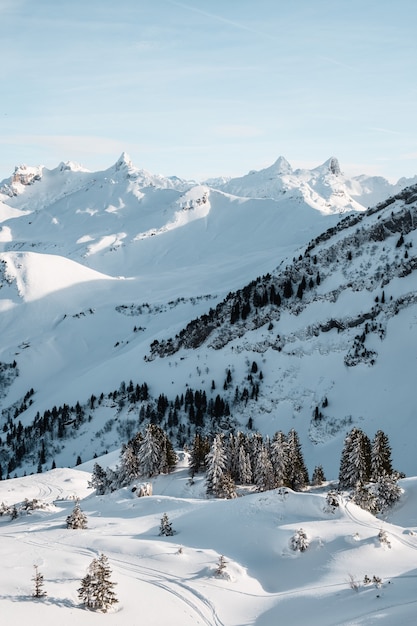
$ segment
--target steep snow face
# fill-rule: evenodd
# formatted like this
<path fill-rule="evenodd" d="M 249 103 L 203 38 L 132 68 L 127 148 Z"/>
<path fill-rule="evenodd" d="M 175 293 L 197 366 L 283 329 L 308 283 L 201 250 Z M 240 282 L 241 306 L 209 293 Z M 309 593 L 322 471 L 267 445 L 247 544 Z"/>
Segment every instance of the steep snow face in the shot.
<path fill-rule="evenodd" d="M 9 286 L 15 283 L 16 290 L 20 298 L 26 302 L 42 299 L 49 294 L 57 292 L 85 283 L 92 283 L 96 281 L 110 279 L 106 276 L 63 257 L 52 255 L 39 254 L 31 252 L 24 252 L 20 253 L 0 253 L 0 263 L 3 269 L 3 274 Z"/>

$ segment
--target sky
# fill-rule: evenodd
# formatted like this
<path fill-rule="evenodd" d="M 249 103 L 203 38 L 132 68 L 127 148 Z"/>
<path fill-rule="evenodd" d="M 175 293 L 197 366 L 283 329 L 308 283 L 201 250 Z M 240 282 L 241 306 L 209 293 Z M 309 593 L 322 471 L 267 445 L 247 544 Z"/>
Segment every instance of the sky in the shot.
<path fill-rule="evenodd" d="M 417 41 L 415 35 L 417 5 L 414 0 L 295 0 L 286 3 L 273 0 L 118 0 L 61 0 L 0 0 L 1 41 L 0 134 L 0 181 L 22 163 L 55 167 L 62 161 L 77 161 L 92 171 L 109 168 L 125 150 L 136 166 L 152 172 L 200 180 L 214 176 L 238 176 L 268 166 L 283 154 L 294 167 L 314 167 L 335 155 L 348 176 L 362 173 L 386 176 L 392 182 L 403 176 L 417 175 L 417 82 Z"/>

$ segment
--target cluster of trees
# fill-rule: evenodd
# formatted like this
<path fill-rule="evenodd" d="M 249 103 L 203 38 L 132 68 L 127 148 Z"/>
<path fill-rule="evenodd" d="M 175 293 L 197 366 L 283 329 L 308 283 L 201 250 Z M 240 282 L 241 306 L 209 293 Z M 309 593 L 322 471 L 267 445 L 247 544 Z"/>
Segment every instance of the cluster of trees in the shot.
<path fill-rule="evenodd" d="M 190 454 L 190 473 L 192 477 L 198 472 L 206 471 L 207 493 L 219 497 L 235 497 L 235 485 L 255 485 L 259 491 L 263 491 L 279 487 L 286 486 L 294 490 L 302 490 L 309 482 L 308 472 L 304 460 L 298 435 L 293 428 L 286 436 L 281 430 L 275 434 L 271 440 L 268 436 L 264 439 L 259 433 L 248 435 L 241 432 L 232 433 L 227 437 L 223 434 L 219 433 L 215 435 L 212 441 L 200 435 L 196 435 Z"/>
<path fill-rule="evenodd" d="M 108 468 L 104 469 L 96 462 L 94 466 L 89 486 L 95 489 L 99 495 L 109 492 L 130 484 L 138 478 L 149 478 L 162 473 L 170 473 L 174 468 L 178 459 L 172 444 L 167 434 L 157 424 L 148 424 L 143 431 L 139 431 L 128 443 L 122 446 L 120 457 L 120 464 L 114 469 Z"/>
<path fill-rule="evenodd" d="M 391 447 L 387 436 L 382 430 L 378 430 L 372 442 L 360 428 L 354 427 L 348 434 L 345 439 L 341 457 L 339 473 L 339 489 L 352 491 L 354 501 L 363 508 L 373 512 L 379 512 L 392 505 L 399 499 L 401 491 L 396 481 L 404 475 L 393 469 L 391 457 Z"/>

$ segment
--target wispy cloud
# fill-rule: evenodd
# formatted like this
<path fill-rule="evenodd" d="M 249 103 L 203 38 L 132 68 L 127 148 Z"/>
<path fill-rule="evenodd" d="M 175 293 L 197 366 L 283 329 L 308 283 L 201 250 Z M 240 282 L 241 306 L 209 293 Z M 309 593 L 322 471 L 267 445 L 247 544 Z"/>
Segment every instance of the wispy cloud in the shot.
<path fill-rule="evenodd" d="M 275 41 L 279 38 L 278 37 L 244 24 L 235 20 L 231 20 L 215 13 L 208 12 L 175 0 L 166 0 L 169 4 L 209 18 L 216 21 L 230 26 L 233 28 L 249 32 L 256 35 Z"/>
<path fill-rule="evenodd" d="M 379 127 L 369 127 L 369 130 L 376 132 L 392 135 L 400 135 L 404 133 L 390 129 Z"/>

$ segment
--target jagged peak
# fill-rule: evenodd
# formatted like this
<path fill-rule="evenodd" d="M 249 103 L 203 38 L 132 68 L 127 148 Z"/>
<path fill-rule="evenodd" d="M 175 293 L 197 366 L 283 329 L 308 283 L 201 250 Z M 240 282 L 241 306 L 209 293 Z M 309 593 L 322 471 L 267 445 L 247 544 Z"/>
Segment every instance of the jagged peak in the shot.
<path fill-rule="evenodd" d="M 278 158 L 270 168 L 270 169 L 275 171 L 277 175 L 278 174 L 282 175 L 284 174 L 288 174 L 292 173 L 293 169 L 288 161 L 285 157 L 281 155 Z"/>
<path fill-rule="evenodd" d="M 128 169 L 134 167 L 129 155 L 124 150 L 115 165 L 116 172 L 117 171 L 119 171 L 123 169 Z"/>
<path fill-rule="evenodd" d="M 58 171 L 62 172 L 67 171 L 78 172 L 83 171 L 81 172 L 86 172 L 90 171 L 77 162 L 69 161 L 65 161 L 67 162 L 61 162 L 58 166 Z"/>
<path fill-rule="evenodd" d="M 340 175 L 341 173 L 340 165 L 338 160 L 336 157 L 332 156 L 323 164 L 322 168 L 327 168 L 330 172 L 336 176 Z"/>

